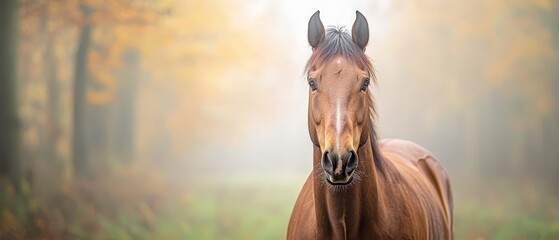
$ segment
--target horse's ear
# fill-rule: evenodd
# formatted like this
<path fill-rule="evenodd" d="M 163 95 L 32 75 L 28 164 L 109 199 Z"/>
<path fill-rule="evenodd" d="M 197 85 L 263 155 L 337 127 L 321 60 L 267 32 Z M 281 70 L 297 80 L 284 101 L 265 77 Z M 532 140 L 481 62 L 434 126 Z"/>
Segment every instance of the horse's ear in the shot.
<path fill-rule="evenodd" d="M 322 42 L 325 36 L 325 30 L 323 25 L 319 17 L 320 11 L 316 11 L 311 17 L 308 24 L 308 39 L 309 43 L 312 47 L 314 49 Z"/>
<path fill-rule="evenodd" d="M 352 27 L 352 38 L 354 43 L 358 45 L 361 49 L 365 50 L 365 48 L 368 42 L 369 38 L 369 30 L 368 23 L 365 17 L 358 11 L 356 11 L 356 19 Z"/>

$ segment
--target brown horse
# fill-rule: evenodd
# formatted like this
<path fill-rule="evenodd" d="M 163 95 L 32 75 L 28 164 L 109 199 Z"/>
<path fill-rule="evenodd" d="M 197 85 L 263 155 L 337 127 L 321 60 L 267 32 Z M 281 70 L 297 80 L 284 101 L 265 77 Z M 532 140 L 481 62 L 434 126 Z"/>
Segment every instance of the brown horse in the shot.
<path fill-rule="evenodd" d="M 306 66 L 309 86 L 308 128 L 313 145 L 313 170 L 303 187 L 294 207 L 288 228 L 287 239 L 452 239 L 452 196 L 447 174 L 431 153 L 414 143 L 402 140 L 377 140 L 374 123 L 375 113 L 370 83 L 376 81 L 371 62 L 364 52 L 369 38 L 368 22 L 358 10 L 351 36 L 341 28 L 329 28 L 327 34 L 317 12 L 309 20 L 308 40 L 314 51 Z"/>

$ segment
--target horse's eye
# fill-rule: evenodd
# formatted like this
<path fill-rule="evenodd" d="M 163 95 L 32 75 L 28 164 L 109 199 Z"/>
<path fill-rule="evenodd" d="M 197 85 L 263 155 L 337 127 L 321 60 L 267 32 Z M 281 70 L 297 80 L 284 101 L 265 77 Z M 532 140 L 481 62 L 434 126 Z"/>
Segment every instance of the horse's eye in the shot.
<path fill-rule="evenodd" d="M 359 89 L 364 92 L 365 91 L 366 91 L 370 83 L 370 78 L 366 78 L 362 84 L 361 88 Z"/>
<path fill-rule="evenodd" d="M 314 80 L 315 79 L 309 79 L 308 81 L 309 87 L 310 87 L 312 91 L 316 91 L 317 89 L 316 84 Z"/>

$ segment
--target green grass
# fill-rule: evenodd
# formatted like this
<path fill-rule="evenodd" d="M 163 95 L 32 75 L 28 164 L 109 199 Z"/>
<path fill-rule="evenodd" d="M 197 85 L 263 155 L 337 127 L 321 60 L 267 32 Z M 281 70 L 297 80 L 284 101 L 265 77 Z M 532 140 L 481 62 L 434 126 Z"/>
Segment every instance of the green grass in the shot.
<path fill-rule="evenodd" d="M 229 184 L 213 184 L 203 187 L 193 188 L 188 201 L 178 204 L 172 214 L 174 218 L 167 219 L 169 226 L 159 226 L 154 236 L 183 236 L 188 239 L 284 239 L 291 210 L 302 183 L 261 182 L 257 183 L 245 182 Z M 461 194 L 455 195 L 455 235 L 457 239 L 559 239 L 559 205 L 551 197 L 543 195 L 532 195 L 506 189 L 499 193 L 471 196 Z M 173 232 L 180 228 L 184 232 Z M 166 229 L 166 235 L 157 235 L 164 233 Z"/>
<path fill-rule="evenodd" d="M 304 177 L 291 177 L 286 179 L 266 180 L 255 180 L 251 179 L 233 182 L 204 182 L 204 184 L 190 184 L 167 189 L 166 193 L 150 194 L 143 192 L 139 195 L 115 195 L 110 199 L 98 198 L 107 202 L 95 203 L 88 198 L 80 198 L 70 194 L 66 201 L 45 201 L 40 198 L 16 196 L 10 189 L 0 186 L 0 218 L 0 236 L 22 236 L 2 234 L 8 226 L 18 231 L 33 229 L 27 235 L 33 238 L 41 236 L 47 239 L 69 238 L 78 239 L 284 239 L 293 204 L 304 181 Z M 559 203 L 544 191 L 536 192 L 530 189 L 521 189 L 501 188 L 497 191 L 472 194 L 468 194 L 455 186 L 455 239 L 559 239 Z M 113 204 L 117 200 L 118 208 L 107 210 L 100 207 Z M 130 197 L 122 204 L 124 196 Z"/>
<path fill-rule="evenodd" d="M 546 196 L 544 192 L 536 194 L 532 191 L 516 189 L 503 189 L 489 194 L 469 196 L 461 195 L 455 196 L 455 236 L 459 239 L 559 239 L 559 205 L 555 197 Z"/>
<path fill-rule="evenodd" d="M 195 186 L 191 188 L 190 192 L 171 200 L 168 206 L 175 206 L 167 210 L 164 217 L 166 219 L 156 226 L 153 237 L 160 237 L 182 239 L 285 239 L 288 220 L 299 188 L 292 185 L 273 182 L 271 183 L 252 184 L 246 183 L 224 184 L 211 184 L 204 186 Z"/>

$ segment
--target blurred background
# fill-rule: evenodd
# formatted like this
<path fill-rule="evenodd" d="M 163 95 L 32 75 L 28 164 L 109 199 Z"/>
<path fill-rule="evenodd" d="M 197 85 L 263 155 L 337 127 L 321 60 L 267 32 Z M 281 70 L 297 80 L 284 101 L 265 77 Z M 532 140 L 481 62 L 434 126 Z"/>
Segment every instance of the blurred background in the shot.
<path fill-rule="evenodd" d="M 312 166 L 312 149 L 307 130 L 307 87 L 303 67 L 311 52 L 306 36 L 308 18 L 319 9 L 324 25 L 352 26 L 357 9 L 367 17 L 372 31 L 367 53 L 373 59 L 379 82 L 374 91 L 379 111 L 378 127 L 381 137 L 409 139 L 423 145 L 437 155 L 450 174 L 455 200 L 455 234 L 458 239 L 559 239 L 559 2 L 547 0 L 487 1 L 397 0 L 313 1 L 169 0 L 5 0 L 0 3 L 0 217 L 0 239 L 284 239 L 292 206 Z"/>

